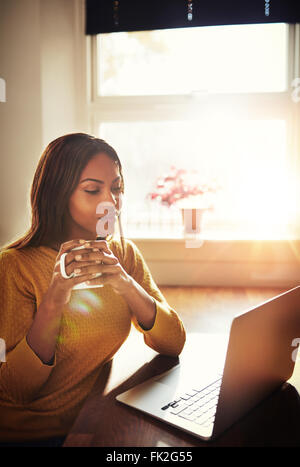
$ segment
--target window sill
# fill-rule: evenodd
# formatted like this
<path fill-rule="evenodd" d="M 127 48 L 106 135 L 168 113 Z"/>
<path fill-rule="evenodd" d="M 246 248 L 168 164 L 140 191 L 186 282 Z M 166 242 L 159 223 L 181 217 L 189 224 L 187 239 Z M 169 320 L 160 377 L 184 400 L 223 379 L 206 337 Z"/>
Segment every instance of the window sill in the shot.
<path fill-rule="evenodd" d="M 201 247 L 187 247 L 185 238 L 139 238 L 129 237 L 140 250 L 155 280 L 158 285 L 230 286 L 263 287 L 292 287 L 300 283 L 299 265 L 300 259 L 300 239 L 273 240 L 235 239 L 219 239 L 205 238 Z"/>

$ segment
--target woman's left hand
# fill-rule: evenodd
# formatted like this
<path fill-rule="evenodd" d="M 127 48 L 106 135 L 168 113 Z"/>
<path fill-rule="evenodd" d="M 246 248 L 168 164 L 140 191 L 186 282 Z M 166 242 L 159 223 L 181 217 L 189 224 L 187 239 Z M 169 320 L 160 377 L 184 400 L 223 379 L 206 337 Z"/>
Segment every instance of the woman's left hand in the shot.
<path fill-rule="evenodd" d="M 102 276 L 93 278 L 86 282 L 89 285 L 103 285 L 110 284 L 114 291 L 121 295 L 127 291 L 132 282 L 132 278 L 123 268 L 119 262 L 118 258 L 112 253 L 108 246 L 107 242 L 103 241 L 88 241 L 84 249 L 78 251 L 78 255 L 74 258 L 78 264 L 74 271 L 76 276 L 85 274 L 102 273 Z M 110 254 L 104 253 L 106 252 L 97 248 L 100 242 L 106 243 L 107 248 Z M 81 258 L 78 257 L 79 254 Z"/>

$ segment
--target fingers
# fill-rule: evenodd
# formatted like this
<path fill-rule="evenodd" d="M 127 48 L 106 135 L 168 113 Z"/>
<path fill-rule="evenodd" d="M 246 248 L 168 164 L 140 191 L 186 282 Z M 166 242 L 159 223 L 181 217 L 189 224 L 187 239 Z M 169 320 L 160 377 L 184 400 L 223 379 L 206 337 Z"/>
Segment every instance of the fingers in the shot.
<path fill-rule="evenodd" d="M 91 261 L 100 260 L 105 261 L 105 257 L 99 253 L 103 251 L 107 253 L 106 258 L 111 257 L 112 253 L 108 246 L 107 242 L 104 240 L 92 241 L 88 241 L 81 239 L 75 239 L 62 244 L 57 259 L 59 260 L 63 253 L 67 253 L 65 259 L 65 263 L 67 274 L 68 272 L 67 267 L 73 262 L 79 260 Z M 94 251 L 94 254 L 90 255 L 90 251 Z"/>
<path fill-rule="evenodd" d="M 103 265 L 93 264 L 87 263 L 89 264 L 85 266 L 79 265 L 74 269 L 75 277 L 82 275 L 89 274 L 101 273 L 116 274 L 120 272 L 120 268 L 118 266 L 114 265 Z"/>
<path fill-rule="evenodd" d="M 93 241 L 88 241 L 88 243 L 92 246 L 90 247 L 94 247 L 98 248 L 99 246 L 103 249 L 107 249 L 108 254 L 110 251 L 108 246 L 108 242 L 105 240 L 95 240 Z"/>
<path fill-rule="evenodd" d="M 60 272 L 60 260 L 62 253 L 67 253 L 64 259 L 65 265 L 65 270 L 67 275 L 70 276 L 75 270 L 79 268 L 93 265 L 97 267 L 101 263 L 113 265 L 117 264 L 118 260 L 108 248 L 106 250 L 106 242 L 101 241 L 93 242 L 87 242 L 83 243 L 75 240 L 70 242 L 66 242 L 63 246 L 60 257 L 55 266 L 55 271 Z M 101 243 L 104 248 L 102 251 L 98 248 L 92 248 L 92 243 Z M 77 245 L 75 251 L 73 246 L 79 244 L 81 244 L 80 250 Z M 105 253 L 109 250 L 109 254 Z M 89 243 L 88 249 L 86 247 Z"/>
<path fill-rule="evenodd" d="M 59 264 L 61 256 L 65 253 L 71 252 L 73 248 L 77 248 L 82 246 L 86 241 L 82 239 L 75 239 L 71 240 L 62 244 L 61 244 L 59 252 L 56 259 L 57 259 L 57 261 L 55 265 L 55 270 L 59 269 L 60 268 L 60 264 Z M 67 258 L 66 256 L 65 261 L 65 265 L 69 264 L 66 262 Z"/>
<path fill-rule="evenodd" d="M 113 254 L 107 254 L 103 251 L 95 250 L 90 251 L 90 250 L 85 249 L 83 250 L 70 253 L 70 258 L 71 260 L 72 256 L 76 263 L 80 263 L 80 265 L 85 262 L 103 262 L 106 264 L 115 264 L 119 261 L 118 260 Z"/>
<path fill-rule="evenodd" d="M 90 241 L 86 241 L 84 245 L 85 248 L 96 248 L 101 250 L 102 251 L 106 251 L 106 253 L 110 254 L 111 252 L 108 246 L 108 245 L 107 241 L 103 240 L 88 240 Z"/>
<path fill-rule="evenodd" d="M 109 255 L 111 253 L 110 249 L 109 249 L 107 241 L 103 240 L 94 240 L 74 239 L 67 242 L 64 242 L 61 246 L 59 252 L 59 256 L 61 256 L 61 254 L 66 253 L 70 251 L 74 248 L 82 247 L 87 248 L 96 248 L 101 250 L 105 250 Z"/>
<path fill-rule="evenodd" d="M 72 248 L 78 247 L 83 245 L 86 241 L 82 239 L 75 239 L 71 240 L 62 244 L 61 245 L 59 252 L 59 256 L 63 255 L 62 254 L 72 250 Z"/>

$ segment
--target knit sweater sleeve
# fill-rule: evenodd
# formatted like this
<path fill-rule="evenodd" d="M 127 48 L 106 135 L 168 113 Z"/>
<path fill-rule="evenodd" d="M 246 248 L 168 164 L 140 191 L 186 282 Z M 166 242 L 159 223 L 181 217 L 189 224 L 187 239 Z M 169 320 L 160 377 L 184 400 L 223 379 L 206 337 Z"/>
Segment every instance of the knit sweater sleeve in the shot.
<path fill-rule="evenodd" d="M 2 347 L 0 362 L 0 399 L 15 403 L 22 404 L 32 401 L 41 387 L 46 381 L 56 364 L 56 355 L 52 365 L 48 365 L 43 363 L 31 348 L 27 342 L 26 335 L 32 323 L 36 309 L 36 302 L 32 285 L 26 281 L 20 270 L 20 258 L 16 259 L 14 252 L 9 250 L 0 253 L 0 335 Z"/>
<path fill-rule="evenodd" d="M 176 356 L 180 354 L 184 345 L 186 337 L 185 330 L 182 322 L 176 312 L 167 302 L 165 298 L 157 286 L 145 261 L 140 251 L 133 241 L 126 239 L 126 264 L 128 268 L 127 272 L 132 276 L 134 280 L 140 284 L 147 293 L 151 296 L 155 303 L 156 309 L 156 314 L 154 323 L 151 329 L 147 330 L 142 327 L 133 313 L 132 316 L 132 322 L 137 330 L 144 334 L 144 342 L 150 347 L 157 352 L 165 355 Z"/>

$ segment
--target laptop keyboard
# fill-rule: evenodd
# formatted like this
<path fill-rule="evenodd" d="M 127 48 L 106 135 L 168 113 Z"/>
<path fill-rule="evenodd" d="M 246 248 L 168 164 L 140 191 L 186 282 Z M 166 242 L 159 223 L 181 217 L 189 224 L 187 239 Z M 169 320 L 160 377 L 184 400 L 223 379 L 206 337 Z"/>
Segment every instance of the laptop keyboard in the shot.
<path fill-rule="evenodd" d="M 204 388 L 199 388 L 195 387 L 179 396 L 173 401 L 161 408 L 163 410 L 169 410 L 167 412 L 193 422 L 204 427 L 208 427 L 213 424 L 215 416 L 222 378 L 221 377 Z"/>

